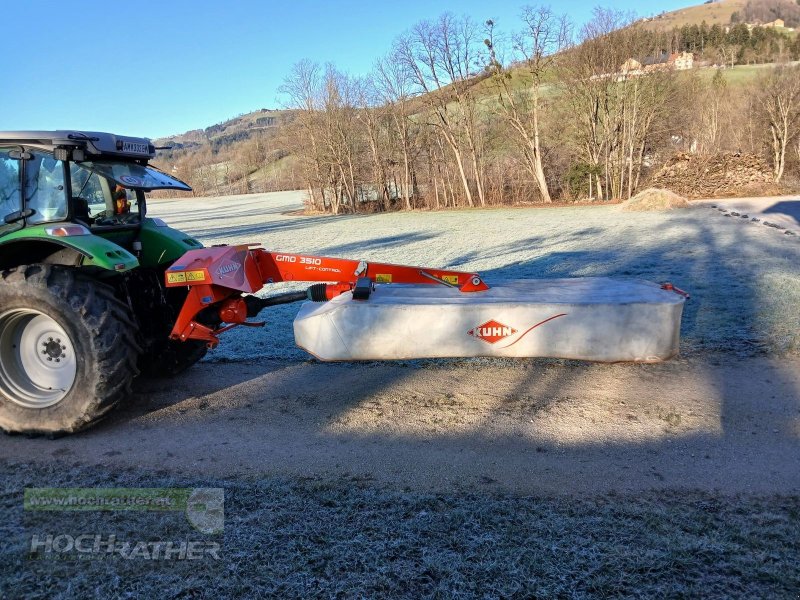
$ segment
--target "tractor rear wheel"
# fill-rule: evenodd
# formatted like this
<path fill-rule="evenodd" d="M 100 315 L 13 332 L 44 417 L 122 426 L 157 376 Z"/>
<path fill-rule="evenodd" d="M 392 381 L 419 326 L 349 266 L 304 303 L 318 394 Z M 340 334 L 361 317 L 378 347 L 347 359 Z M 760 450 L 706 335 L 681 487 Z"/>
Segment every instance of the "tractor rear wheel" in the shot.
<path fill-rule="evenodd" d="M 163 378 L 172 377 L 186 370 L 204 357 L 208 350 L 205 342 L 195 340 L 181 341 L 170 339 L 170 333 L 187 298 L 188 288 L 168 288 L 164 286 L 166 265 L 158 267 L 141 267 L 129 273 L 126 279 L 124 293 L 131 303 L 132 312 L 139 326 L 139 340 L 143 350 L 138 361 L 138 368 L 143 378 Z M 208 324 L 214 327 L 218 324 Z"/>
<path fill-rule="evenodd" d="M 139 350 L 136 341 L 136 328 L 127 306 L 116 299 L 112 288 L 68 268 L 52 265 L 39 264 L 19 267 L 0 272 L 0 428 L 8 432 L 57 435 L 73 432 L 87 427 L 102 417 L 130 393 L 132 380 L 138 373 L 136 366 Z"/>

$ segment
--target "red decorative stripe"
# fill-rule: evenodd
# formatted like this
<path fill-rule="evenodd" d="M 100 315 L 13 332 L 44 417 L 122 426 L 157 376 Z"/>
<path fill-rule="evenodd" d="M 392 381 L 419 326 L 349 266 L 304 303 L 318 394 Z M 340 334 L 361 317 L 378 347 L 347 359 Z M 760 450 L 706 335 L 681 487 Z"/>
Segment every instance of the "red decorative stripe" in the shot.
<path fill-rule="evenodd" d="M 534 329 L 550 321 L 567 315 L 567 313 L 560 313 L 562 314 L 555 315 L 536 324 L 523 333 L 518 339 L 511 343 L 505 346 L 498 348 L 503 349 L 508 348 L 512 346 L 518 342 Z"/>

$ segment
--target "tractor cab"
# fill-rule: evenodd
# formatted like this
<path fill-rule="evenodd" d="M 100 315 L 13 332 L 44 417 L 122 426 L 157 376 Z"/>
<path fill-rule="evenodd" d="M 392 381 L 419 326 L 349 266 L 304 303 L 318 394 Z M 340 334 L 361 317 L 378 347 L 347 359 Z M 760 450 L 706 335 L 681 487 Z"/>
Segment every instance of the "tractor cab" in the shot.
<path fill-rule="evenodd" d="M 104 231 L 137 229 L 145 217 L 145 192 L 160 189 L 190 190 L 188 185 L 147 164 L 155 155 L 155 149 L 148 139 L 132 138 L 104 133 L 56 131 L 52 132 L 0 132 L 0 236 L 31 226 L 67 222 L 82 225 L 100 236 Z"/>

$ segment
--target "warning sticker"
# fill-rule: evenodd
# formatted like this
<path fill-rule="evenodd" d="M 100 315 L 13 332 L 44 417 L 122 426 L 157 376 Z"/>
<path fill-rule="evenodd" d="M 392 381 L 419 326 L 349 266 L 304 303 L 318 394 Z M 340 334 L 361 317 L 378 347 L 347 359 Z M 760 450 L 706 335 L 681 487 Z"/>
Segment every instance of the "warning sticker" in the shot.
<path fill-rule="evenodd" d="M 390 274 L 376 274 L 376 278 L 375 279 L 376 283 L 391 283 L 392 281 L 392 275 Z"/>
<path fill-rule="evenodd" d="M 167 274 L 167 283 L 185 283 L 187 279 L 186 272 L 177 272 L 175 273 L 171 272 Z"/>
<path fill-rule="evenodd" d="M 442 278 L 445 281 L 453 285 L 458 285 L 458 276 L 456 275 L 443 275 Z"/>
<path fill-rule="evenodd" d="M 201 270 L 193 270 L 195 271 L 177 272 L 167 272 L 167 283 L 183 283 L 201 281 L 205 281 L 205 272 Z"/>

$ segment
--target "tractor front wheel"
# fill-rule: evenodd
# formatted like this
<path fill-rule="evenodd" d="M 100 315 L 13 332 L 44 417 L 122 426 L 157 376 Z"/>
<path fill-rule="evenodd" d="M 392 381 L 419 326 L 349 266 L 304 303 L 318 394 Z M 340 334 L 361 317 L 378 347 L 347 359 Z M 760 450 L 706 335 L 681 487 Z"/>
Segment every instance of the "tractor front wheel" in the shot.
<path fill-rule="evenodd" d="M 8 432 L 57 435 L 78 431 L 97 421 L 129 394 L 132 380 L 137 374 L 136 363 L 139 351 L 136 341 L 136 327 L 126 306 L 115 298 L 112 288 L 68 268 L 51 265 L 28 265 L 0 272 L 0 428 Z"/>

